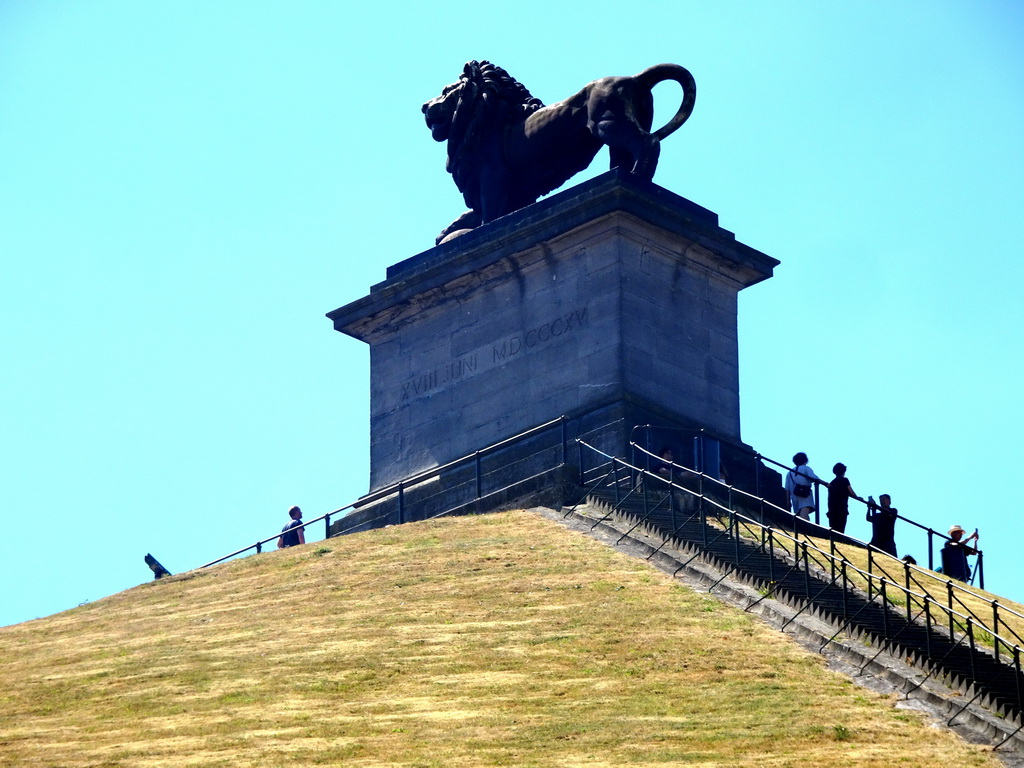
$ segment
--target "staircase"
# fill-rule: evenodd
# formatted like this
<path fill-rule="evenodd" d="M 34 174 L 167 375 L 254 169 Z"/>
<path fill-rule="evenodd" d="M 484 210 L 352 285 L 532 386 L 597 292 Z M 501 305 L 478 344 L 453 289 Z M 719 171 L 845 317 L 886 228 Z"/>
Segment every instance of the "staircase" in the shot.
<path fill-rule="evenodd" d="M 741 515 L 725 513 L 720 516 L 702 514 L 700 499 L 676 489 L 673 499 L 666 482 L 649 476 L 639 489 L 603 484 L 588 491 L 586 501 L 607 516 L 618 515 L 627 522 L 658 530 L 679 549 L 689 551 L 719 571 L 802 613 L 811 615 L 836 629 L 835 637 L 844 633 L 882 652 L 886 650 L 963 693 L 968 702 L 976 700 L 998 714 L 1021 723 L 1024 680 L 1019 669 L 995 659 L 992 649 L 975 644 L 970 620 L 967 634 L 949 631 L 947 615 L 934 615 L 930 606 L 900 609 L 891 603 L 883 586 L 870 594 L 847 580 L 845 565 L 823 560 L 814 546 L 801 545 L 775 528 L 761 525 Z"/>

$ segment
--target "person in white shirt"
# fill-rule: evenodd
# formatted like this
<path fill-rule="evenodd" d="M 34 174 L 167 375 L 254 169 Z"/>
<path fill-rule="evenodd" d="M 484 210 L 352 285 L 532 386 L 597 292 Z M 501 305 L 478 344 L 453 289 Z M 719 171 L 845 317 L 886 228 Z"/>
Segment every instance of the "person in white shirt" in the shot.
<path fill-rule="evenodd" d="M 822 482 L 808 465 L 808 458 L 805 453 L 800 452 L 793 456 L 794 467 L 787 474 L 786 489 L 794 514 L 805 520 L 810 520 L 810 515 L 815 509 L 815 500 L 813 490 L 813 482 Z"/>

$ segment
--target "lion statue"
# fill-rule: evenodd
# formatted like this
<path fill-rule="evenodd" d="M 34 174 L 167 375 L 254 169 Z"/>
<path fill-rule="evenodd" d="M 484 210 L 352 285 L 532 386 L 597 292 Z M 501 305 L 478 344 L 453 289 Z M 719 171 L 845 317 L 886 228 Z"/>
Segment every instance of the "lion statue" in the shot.
<path fill-rule="evenodd" d="M 652 180 L 659 156 L 660 141 L 680 127 L 689 117 L 695 104 L 695 81 L 687 69 L 674 64 L 657 64 L 631 77 L 607 77 L 593 81 L 567 99 L 546 107 L 503 69 L 486 61 L 469 61 L 458 81 L 445 87 L 439 96 L 422 105 L 426 124 L 436 142 L 447 141 L 447 167 L 470 209 L 440 233 L 438 243 L 533 203 L 588 166 L 602 146 L 609 146 L 611 167 L 625 167 L 641 179 Z M 665 126 L 652 133 L 653 111 L 652 87 L 666 79 L 680 83 L 684 99 L 675 115 Z"/>

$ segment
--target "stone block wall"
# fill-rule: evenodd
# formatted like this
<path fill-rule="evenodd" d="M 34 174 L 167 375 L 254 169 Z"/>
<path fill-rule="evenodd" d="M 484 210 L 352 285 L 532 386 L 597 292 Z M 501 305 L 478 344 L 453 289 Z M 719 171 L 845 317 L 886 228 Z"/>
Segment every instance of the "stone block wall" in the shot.
<path fill-rule="evenodd" d="M 776 261 L 736 242 L 732 234 L 718 227 L 716 215 L 660 188 L 614 171 L 389 268 L 387 280 L 371 289 L 370 295 L 328 314 L 337 329 L 371 345 L 371 490 L 455 459 L 563 414 L 577 418 L 627 402 L 651 409 L 683 423 L 699 425 L 730 440 L 740 440 L 736 316 L 736 295 L 741 288 L 770 276 Z"/>

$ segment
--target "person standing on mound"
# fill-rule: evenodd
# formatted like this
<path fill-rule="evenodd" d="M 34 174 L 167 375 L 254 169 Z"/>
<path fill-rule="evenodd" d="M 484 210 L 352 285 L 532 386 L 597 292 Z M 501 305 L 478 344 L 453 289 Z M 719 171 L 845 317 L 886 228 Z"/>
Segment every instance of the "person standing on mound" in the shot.
<path fill-rule="evenodd" d="M 277 542 L 278 549 L 305 544 L 303 524 L 301 518 L 302 514 L 299 506 L 292 506 L 289 510 L 290 522 L 283 527 L 282 533 Z"/>
<path fill-rule="evenodd" d="M 833 468 L 835 477 L 828 485 L 827 514 L 830 528 L 844 534 L 849 512 L 849 498 L 858 498 L 852 488 L 851 482 L 845 475 L 847 467 L 841 463 L 836 463 Z"/>
<path fill-rule="evenodd" d="M 951 578 L 967 583 L 971 578 L 972 569 L 967 558 L 978 554 L 979 550 L 968 545 L 973 540 L 977 544 L 978 534 L 977 530 L 967 538 L 963 538 L 965 531 L 960 525 L 953 525 L 949 530 L 949 539 L 941 550 L 942 572 Z"/>
<path fill-rule="evenodd" d="M 891 506 L 891 498 L 889 494 L 881 494 L 877 505 L 873 498 L 869 496 L 867 519 L 872 525 L 872 537 L 870 545 L 897 558 L 897 552 L 894 540 L 894 529 L 898 514 L 897 509 Z"/>

